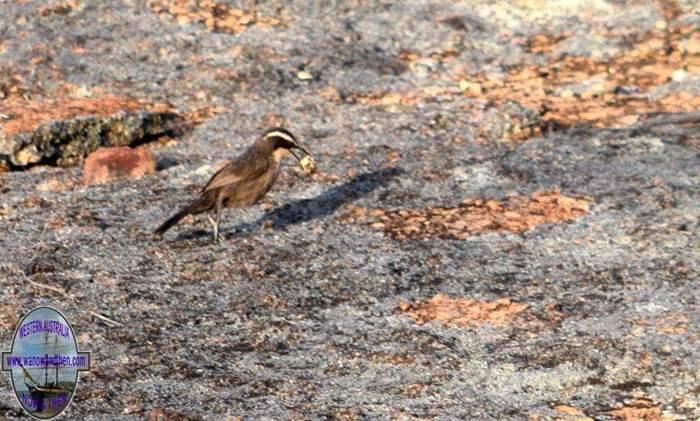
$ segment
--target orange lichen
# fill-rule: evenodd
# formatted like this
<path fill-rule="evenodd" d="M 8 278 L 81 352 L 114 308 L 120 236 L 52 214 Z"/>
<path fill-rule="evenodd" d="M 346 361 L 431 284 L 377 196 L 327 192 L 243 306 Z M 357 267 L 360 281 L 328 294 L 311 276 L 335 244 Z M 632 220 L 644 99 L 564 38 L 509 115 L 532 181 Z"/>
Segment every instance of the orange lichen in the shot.
<path fill-rule="evenodd" d="M 439 321 L 446 325 L 457 326 L 464 326 L 472 324 L 481 324 L 485 323 L 501 325 L 510 323 L 514 316 L 527 308 L 526 304 L 515 303 L 506 298 L 493 301 L 479 301 L 462 298 L 451 298 L 442 294 L 438 294 L 428 300 L 415 303 L 400 302 L 399 309 L 410 316 L 417 323 L 422 324 L 434 321 Z"/>
<path fill-rule="evenodd" d="M 671 418 L 662 417 L 660 408 L 649 399 L 643 398 L 638 398 L 630 402 L 621 405 L 617 408 L 609 412 L 613 417 L 622 421 L 661 421 L 668 420 Z"/>
<path fill-rule="evenodd" d="M 0 113 L 8 117 L 0 122 L 0 129 L 5 136 L 9 137 L 18 133 L 30 132 L 51 121 L 64 120 L 78 117 L 97 116 L 104 117 L 120 113 L 134 112 L 139 110 L 160 111 L 167 111 L 170 107 L 165 104 L 156 104 L 123 97 L 106 96 L 99 98 L 81 98 L 77 99 L 67 98 L 40 100 L 27 100 L 20 98 L 12 97 L 0 103 Z"/>
<path fill-rule="evenodd" d="M 162 0 L 149 2 L 151 9 L 156 13 L 172 15 L 180 24 L 188 24 L 192 22 L 202 23 L 210 30 L 233 33 L 241 33 L 249 27 L 254 25 L 263 26 L 282 26 L 282 20 L 272 17 L 259 15 L 255 9 L 246 10 L 234 8 L 222 3 L 209 0 Z"/>
<path fill-rule="evenodd" d="M 531 196 L 513 196 L 501 200 L 467 199 L 455 207 L 432 207 L 421 209 L 376 209 L 372 210 L 360 207 L 349 206 L 350 212 L 339 219 L 343 222 L 357 222 L 367 224 L 373 228 L 383 230 L 398 239 L 438 237 L 464 239 L 471 235 L 496 231 L 524 232 L 540 224 L 558 222 L 578 218 L 586 213 L 589 201 L 585 199 L 566 196 L 555 190 L 535 193 Z"/>

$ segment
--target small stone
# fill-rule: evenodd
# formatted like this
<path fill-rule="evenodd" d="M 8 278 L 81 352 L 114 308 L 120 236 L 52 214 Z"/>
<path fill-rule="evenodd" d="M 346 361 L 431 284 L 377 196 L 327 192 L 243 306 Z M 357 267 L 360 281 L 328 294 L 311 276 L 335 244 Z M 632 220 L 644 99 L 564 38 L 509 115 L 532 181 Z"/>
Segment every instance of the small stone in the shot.
<path fill-rule="evenodd" d="M 147 174 L 151 174 L 155 172 L 155 160 L 151 152 L 144 148 L 139 148 L 133 149 L 129 147 L 113 147 L 109 148 L 100 148 L 88 156 L 85 162 L 83 170 L 83 182 L 86 184 L 93 184 L 102 183 L 119 178 L 128 178 L 137 179 L 142 177 Z"/>
<path fill-rule="evenodd" d="M 560 93 L 560 97 L 566 99 L 574 97 L 574 95 L 575 95 L 573 91 L 569 89 L 565 90 Z"/>
<path fill-rule="evenodd" d="M 300 80 L 306 81 L 307 80 L 311 80 L 315 77 L 312 74 L 306 71 L 299 71 L 297 74 L 297 78 Z"/>
<path fill-rule="evenodd" d="M 681 82 L 685 80 L 688 74 L 684 69 L 677 69 L 675 70 L 674 70 L 671 76 L 671 79 L 676 82 Z"/>
<path fill-rule="evenodd" d="M 483 91 L 480 83 L 472 82 L 465 80 L 460 80 L 459 82 L 459 86 L 460 90 L 464 91 L 472 95 L 481 95 Z"/>

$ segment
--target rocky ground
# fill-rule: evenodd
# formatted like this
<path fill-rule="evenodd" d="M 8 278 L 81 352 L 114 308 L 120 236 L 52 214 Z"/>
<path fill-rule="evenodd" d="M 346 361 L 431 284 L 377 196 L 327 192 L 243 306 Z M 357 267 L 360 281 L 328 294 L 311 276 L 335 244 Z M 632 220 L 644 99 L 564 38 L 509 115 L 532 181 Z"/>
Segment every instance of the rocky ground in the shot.
<path fill-rule="evenodd" d="M 317 2 L 177 0 L 57 1 L 0 1 L 0 218 L 0 344 L 8 350 L 15 327 L 24 312 L 43 303 L 59 307 L 73 324 L 81 349 L 92 351 L 92 370 L 82 375 L 67 418 L 86 419 L 434 419 L 674 420 L 700 418 L 699 240 L 700 194 L 700 6 L 692 1 L 598 0 L 580 3 L 563 0 L 362 2 L 353 0 Z M 195 193 L 227 157 L 235 156 L 272 124 L 288 126 L 314 155 L 320 171 L 306 176 L 290 159 L 272 193 L 256 207 L 225 212 L 224 242 L 212 243 L 206 217 L 188 218 L 158 241 L 150 232 Z M 82 159 L 100 145 L 126 145 L 146 149 L 156 162 L 139 178 L 117 178 L 98 185 L 83 172 Z M 5 372 L 0 378 L 0 416 L 23 417 Z"/>

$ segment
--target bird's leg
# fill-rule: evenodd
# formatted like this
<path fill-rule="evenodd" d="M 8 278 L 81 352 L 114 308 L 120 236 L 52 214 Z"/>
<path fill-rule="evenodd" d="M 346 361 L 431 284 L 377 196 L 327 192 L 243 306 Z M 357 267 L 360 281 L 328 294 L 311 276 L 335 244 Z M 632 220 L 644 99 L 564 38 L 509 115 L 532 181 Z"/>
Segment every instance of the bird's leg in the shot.
<path fill-rule="evenodd" d="M 214 218 L 213 218 L 209 215 L 207 215 L 207 217 L 210 223 L 213 228 L 214 232 L 214 239 L 216 242 L 216 239 L 218 235 L 218 228 Z"/>
<path fill-rule="evenodd" d="M 222 204 L 223 200 L 223 196 L 219 196 L 219 197 L 216 202 L 216 209 L 215 207 L 216 214 L 216 218 L 214 224 L 214 242 L 219 241 L 219 234 L 220 220 Z"/>

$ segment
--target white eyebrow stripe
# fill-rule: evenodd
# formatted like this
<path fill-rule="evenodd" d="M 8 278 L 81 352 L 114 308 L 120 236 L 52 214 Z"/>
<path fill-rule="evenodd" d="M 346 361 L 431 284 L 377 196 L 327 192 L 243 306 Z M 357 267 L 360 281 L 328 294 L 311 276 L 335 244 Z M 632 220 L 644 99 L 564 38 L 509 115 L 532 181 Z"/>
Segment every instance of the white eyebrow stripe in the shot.
<path fill-rule="evenodd" d="M 296 144 L 296 142 L 292 137 L 285 133 L 280 131 L 273 131 L 265 135 L 265 138 L 275 137 L 279 137 L 282 138 L 291 143 Z"/>

